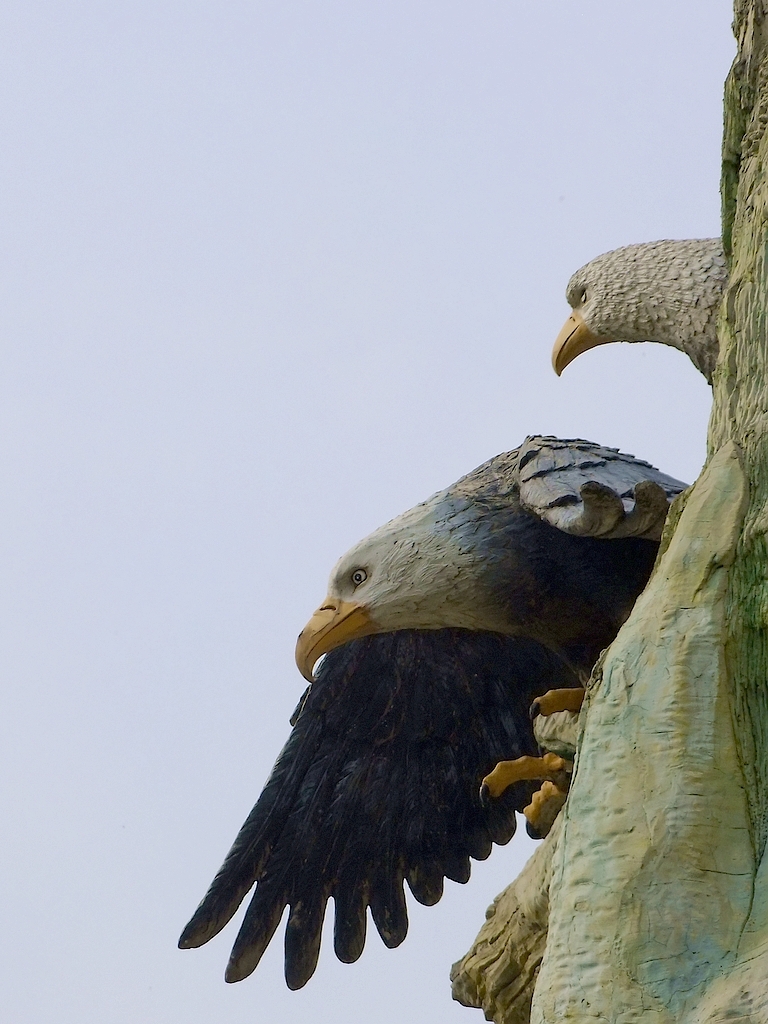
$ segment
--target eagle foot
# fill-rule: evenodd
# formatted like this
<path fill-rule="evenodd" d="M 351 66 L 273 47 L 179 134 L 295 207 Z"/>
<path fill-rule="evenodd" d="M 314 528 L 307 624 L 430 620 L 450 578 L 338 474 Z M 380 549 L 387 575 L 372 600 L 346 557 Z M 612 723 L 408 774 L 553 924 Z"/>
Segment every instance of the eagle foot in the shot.
<path fill-rule="evenodd" d="M 561 711 L 580 712 L 586 691 L 581 687 L 570 687 L 550 690 L 534 700 L 529 711 L 532 720 L 539 715 L 546 717 Z"/>
<path fill-rule="evenodd" d="M 547 780 L 554 783 L 562 792 L 567 792 L 573 765 L 560 756 L 550 752 L 538 757 L 524 756 L 511 761 L 501 761 L 482 781 L 480 792 L 480 801 L 485 806 L 491 798 L 497 798 L 511 785 L 517 782 L 527 780 Z"/>
<path fill-rule="evenodd" d="M 532 838 L 545 838 L 551 829 L 557 816 L 565 803 L 567 796 L 567 791 L 563 791 L 551 781 L 545 781 L 540 789 L 533 794 L 530 804 L 524 808 L 523 813 L 528 822 L 528 831 Z"/>

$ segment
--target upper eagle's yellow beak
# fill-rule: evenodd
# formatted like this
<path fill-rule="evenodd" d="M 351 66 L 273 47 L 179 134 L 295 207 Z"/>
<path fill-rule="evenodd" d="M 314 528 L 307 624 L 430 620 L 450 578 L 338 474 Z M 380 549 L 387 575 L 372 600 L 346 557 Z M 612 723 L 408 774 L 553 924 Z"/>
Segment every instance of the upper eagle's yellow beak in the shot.
<path fill-rule="evenodd" d="M 301 673 L 307 681 L 312 682 L 314 665 L 321 656 L 350 640 L 371 634 L 375 629 L 367 611 L 363 606 L 350 602 L 340 600 L 329 596 L 314 613 L 298 637 L 295 655 L 297 665 Z"/>
<path fill-rule="evenodd" d="M 587 327 L 580 313 L 574 309 L 559 333 L 555 342 L 552 354 L 552 364 L 555 371 L 558 376 L 562 373 L 563 369 L 579 355 L 589 349 L 599 345 L 609 343 L 611 339 L 597 336 Z"/>

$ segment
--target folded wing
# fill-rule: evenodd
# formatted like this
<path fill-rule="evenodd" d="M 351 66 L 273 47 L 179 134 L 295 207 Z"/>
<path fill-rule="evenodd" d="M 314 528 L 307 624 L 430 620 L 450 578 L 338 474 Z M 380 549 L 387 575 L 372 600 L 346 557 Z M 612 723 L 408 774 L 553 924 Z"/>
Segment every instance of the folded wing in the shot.
<path fill-rule="evenodd" d="M 636 537 L 656 541 L 660 540 L 670 500 L 688 486 L 663 473 L 648 463 L 614 449 L 579 440 L 563 440 L 552 437 L 528 437 L 519 450 L 517 467 L 521 502 L 541 518 L 562 531 L 573 535 L 609 539 Z"/>

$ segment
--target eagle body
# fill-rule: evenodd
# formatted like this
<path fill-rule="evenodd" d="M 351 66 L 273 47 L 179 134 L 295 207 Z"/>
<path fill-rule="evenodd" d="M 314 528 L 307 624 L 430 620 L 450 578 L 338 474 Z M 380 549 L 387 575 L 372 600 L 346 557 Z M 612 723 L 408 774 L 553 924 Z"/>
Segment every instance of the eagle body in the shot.
<path fill-rule="evenodd" d="M 466 628 L 490 628 L 505 635 L 533 638 L 562 656 L 576 671 L 588 675 L 600 651 L 608 645 L 629 614 L 637 596 L 650 575 L 658 547 L 655 541 L 635 537 L 621 538 L 609 544 L 595 538 L 573 536 L 554 527 L 524 506 L 517 491 L 498 496 L 481 491 L 473 498 L 442 495 L 434 507 L 434 534 L 444 554 L 455 549 L 456 572 L 453 586 L 447 590 L 441 612 L 446 622 Z M 471 598 L 460 608 L 459 594 L 470 590 Z M 493 478 L 495 468 L 491 462 L 481 476 Z M 465 560 L 471 560 L 468 570 L 461 573 Z M 434 624 L 424 619 L 424 629 Z"/>
<path fill-rule="evenodd" d="M 367 908 L 385 944 L 396 946 L 408 931 L 404 882 L 420 902 L 431 905 L 441 897 L 444 877 L 464 883 L 470 876 L 470 858 L 482 859 L 514 834 L 515 814 L 530 800 L 531 783 L 517 783 L 486 807 L 479 801 L 480 782 L 497 762 L 538 753 L 527 710 L 533 700 L 549 690 L 578 687 L 628 615 L 651 572 L 669 500 L 686 486 L 632 456 L 585 441 L 532 436 L 514 451 L 501 454 L 365 538 L 340 559 L 331 575 L 328 595 L 299 636 L 296 661 L 311 685 L 294 717 L 294 728 L 262 793 L 179 943 L 184 948 L 201 945 L 223 929 L 255 882 L 256 887 L 233 948 L 226 978 L 236 982 L 254 970 L 288 905 L 284 964 L 289 987 L 302 987 L 315 970 L 327 900 L 335 899 L 335 953 L 344 961 L 356 960 L 364 946 Z"/>
<path fill-rule="evenodd" d="M 487 574 L 488 598 L 498 608 L 500 631 L 508 635 L 535 639 L 561 656 L 585 682 L 601 650 L 608 646 L 631 611 L 637 596 L 648 580 L 659 547 L 656 542 L 635 538 L 622 538 L 610 543 L 592 538 L 572 537 L 523 510 L 508 517 L 505 528 L 490 536 L 484 549 L 489 567 Z"/>

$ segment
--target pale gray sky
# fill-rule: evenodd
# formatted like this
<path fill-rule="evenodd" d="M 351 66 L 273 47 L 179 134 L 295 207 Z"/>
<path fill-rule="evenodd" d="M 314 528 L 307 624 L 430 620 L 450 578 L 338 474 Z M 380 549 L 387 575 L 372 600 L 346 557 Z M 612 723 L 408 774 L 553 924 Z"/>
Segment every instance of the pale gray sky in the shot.
<path fill-rule="evenodd" d="M 246 1024 L 303 1020 L 344 1024 L 481 1022 L 483 1014 L 451 1003 L 447 972 L 480 928 L 488 902 L 515 874 L 532 846 L 519 835 L 430 910 L 412 905 L 410 935 L 397 951 L 386 950 L 373 930 L 357 965 L 339 965 L 326 941 L 316 976 L 299 994 L 283 986 L 281 933 L 250 980 L 229 987 L 221 980 L 235 926 L 202 950 L 179 952 L 175 942 L 254 800 L 288 732 L 288 718 L 304 685 L 292 662 L 295 636 L 322 596 L 335 558 L 373 528 L 532 432 L 584 437 L 628 450 L 682 479 L 695 478 L 703 458 L 710 390 L 683 355 L 655 346 L 612 346 L 586 354 L 558 380 L 549 367 L 550 346 L 567 312 L 563 291 L 571 271 L 604 250 L 636 241 L 718 234 L 722 84 L 734 51 L 727 0 L 549 2 L 418 0 L 45 2 L 6 0 L 0 15 L 0 202 L 2 213 L 0 456 L 5 490 L 0 577 L 3 692 L 0 728 L 3 911 L 0 1016 L 11 1024 Z"/>

